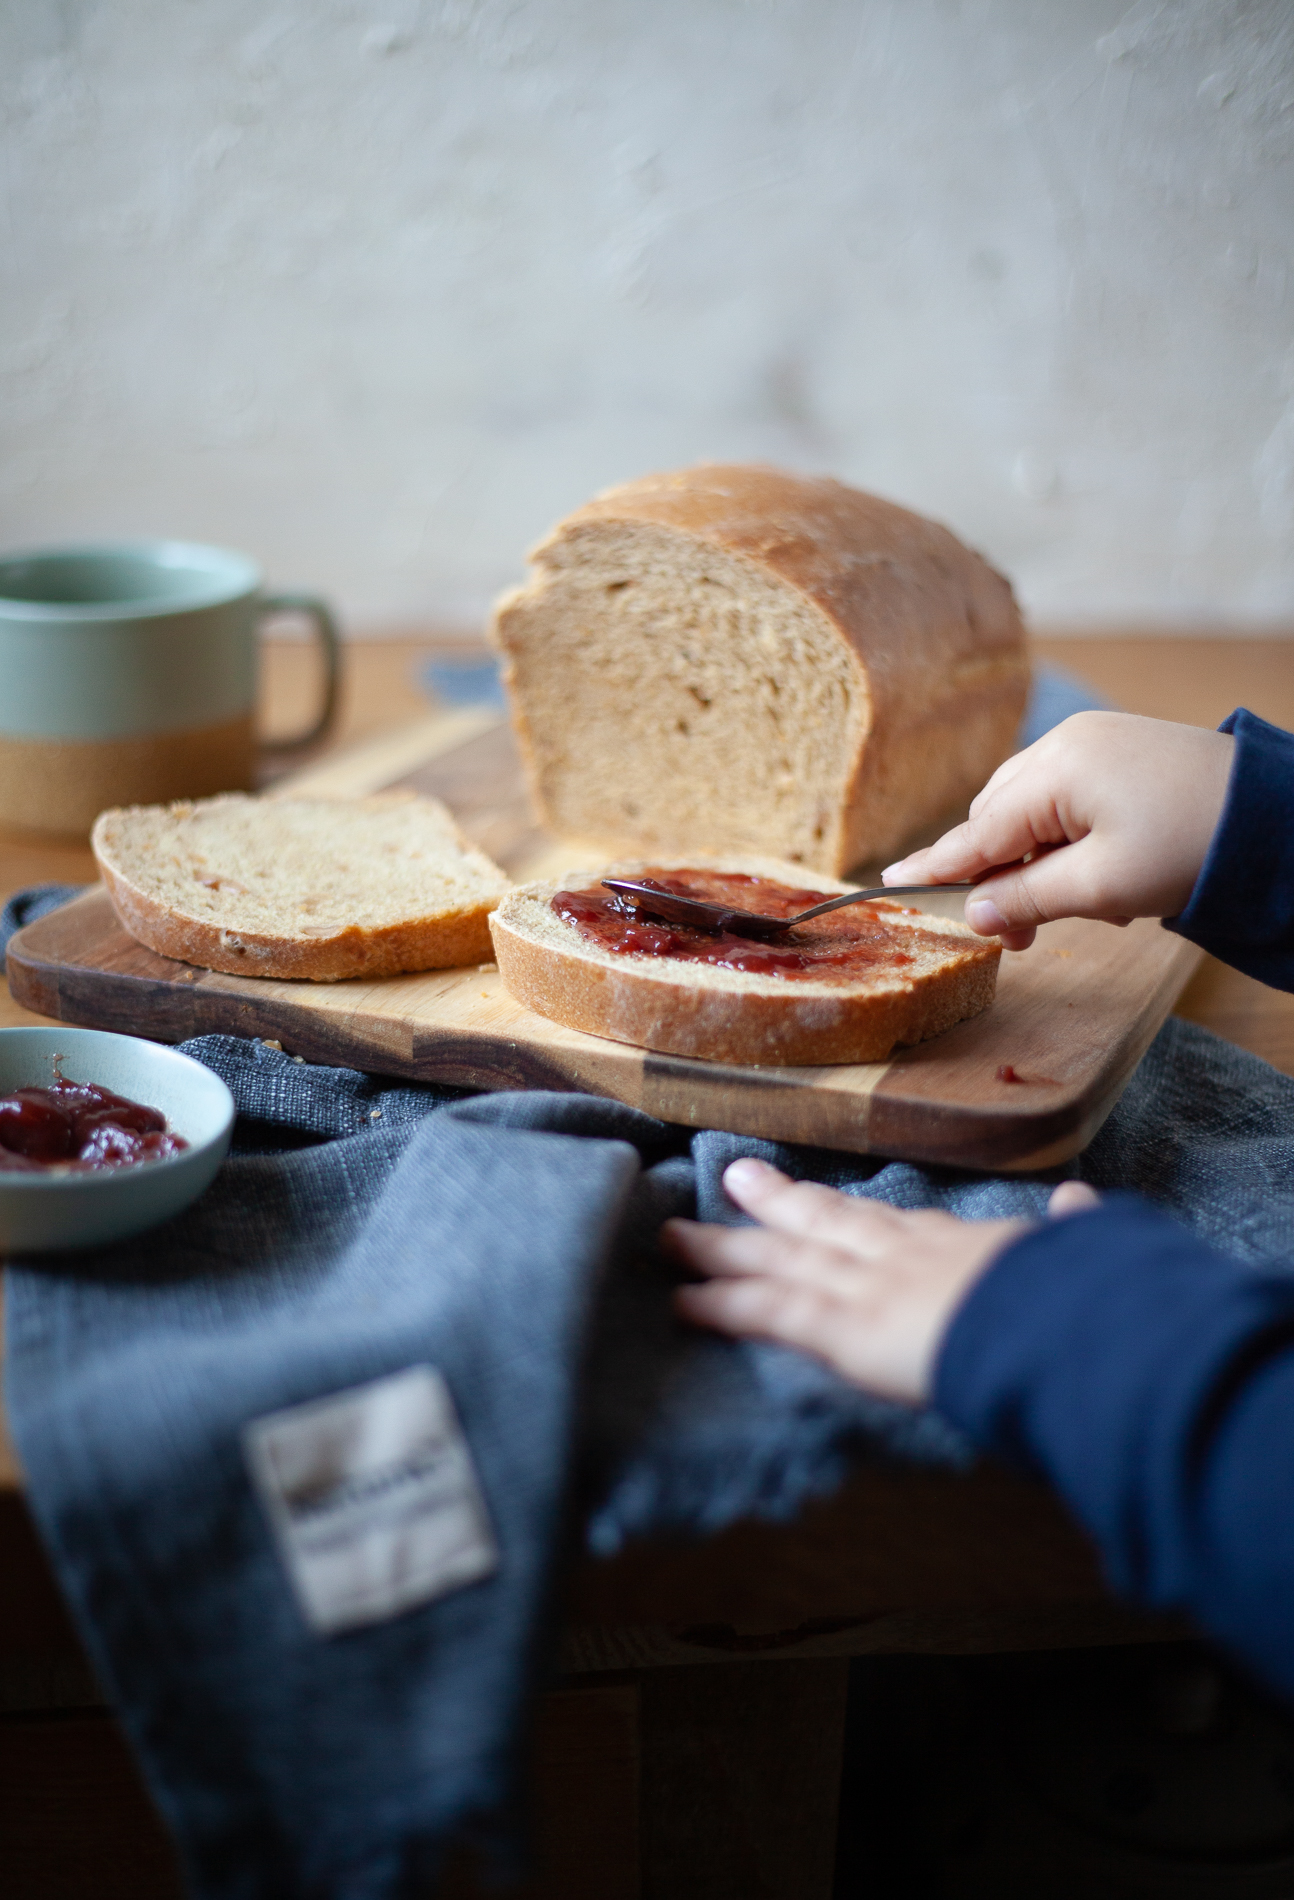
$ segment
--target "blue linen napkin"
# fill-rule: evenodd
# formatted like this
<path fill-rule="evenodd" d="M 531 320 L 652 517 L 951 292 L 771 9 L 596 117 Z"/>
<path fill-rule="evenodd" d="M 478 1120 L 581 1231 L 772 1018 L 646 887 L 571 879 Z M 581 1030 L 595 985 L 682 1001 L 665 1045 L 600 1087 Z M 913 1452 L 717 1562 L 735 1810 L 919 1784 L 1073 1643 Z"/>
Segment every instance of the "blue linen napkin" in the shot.
<path fill-rule="evenodd" d="M 568 1094 L 460 1097 L 300 1064 L 261 1043 L 211 1036 L 184 1046 L 232 1086 L 250 1144 L 195 1207 L 144 1241 L 8 1271 L 7 1394 L 33 1509 L 102 1680 L 127 1726 L 199 1897 L 335 1896 L 358 1900 L 423 1892 L 447 1839 L 466 1832 L 492 1839 L 510 1812 L 527 1700 L 549 1648 L 549 1609 L 570 1522 L 582 1519 L 595 1551 L 662 1530 L 707 1532 L 746 1514 L 786 1517 L 869 1450 L 958 1464 L 967 1452 L 940 1419 L 871 1400 L 796 1353 L 689 1332 L 672 1319 L 653 1232 L 668 1212 L 733 1220 L 719 1177 L 740 1152 L 901 1207 L 938 1206 L 969 1215 L 1039 1214 L 1049 1179 L 992 1179 L 671 1127 L 618 1104 Z M 322 1637 L 305 1620 L 241 1447 L 248 1423 L 415 1367 L 434 1366 L 452 1393 L 500 1555 L 493 1573 L 390 1618 Z M 1294 1081 L 1194 1026 L 1171 1020 L 1075 1171 L 1099 1187 L 1136 1187 L 1241 1261 L 1262 1260 L 1294 1250 Z"/>
<path fill-rule="evenodd" d="M 182 1046 L 226 1079 L 240 1109 L 233 1157 L 200 1203 L 152 1235 L 93 1253 L 8 1269 L 6 1398 L 36 1517 L 103 1684 L 120 1712 L 200 1900 L 386 1900 L 425 1892 L 452 1838 L 509 1841 L 528 1700 L 550 1652 L 554 1593 L 574 1535 L 599 1554 L 660 1531 L 709 1532 L 749 1514 L 783 1519 L 838 1483 L 860 1454 L 964 1464 L 969 1450 L 940 1418 L 871 1400 L 800 1354 L 689 1331 L 673 1319 L 655 1230 L 673 1212 L 734 1221 L 720 1175 L 740 1153 L 887 1203 L 983 1217 L 1041 1213 L 1054 1175 L 1002 1180 L 680 1128 L 595 1097 L 540 1093 L 473 1096 L 306 1065 L 261 1042 L 209 1036 Z M 1101 1187 L 1138 1188 L 1241 1261 L 1294 1252 L 1294 1081 L 1189 1024 L 1167 1023 L 1108 1122 L 1071 1171 Z M 270 1494 L 250 1446 L 336 1438 L 351 1408 L 406 1391 L 448 1392 L 437 1459 L 398 1456 L 327 1486 Z M 403 1553 L 447 1523 L 469 1525 L 456 1587 L 440 1581 L 380 1614 L 409 1578 L 378 1577 L 379 1613 L 323 1631 L 293 1563 L 325 1579 L 334 1560 L 353 1578 L 374 1538 Z M 1049 721 L 1078 708 L 1049 687 L 1032 711 Z"/>

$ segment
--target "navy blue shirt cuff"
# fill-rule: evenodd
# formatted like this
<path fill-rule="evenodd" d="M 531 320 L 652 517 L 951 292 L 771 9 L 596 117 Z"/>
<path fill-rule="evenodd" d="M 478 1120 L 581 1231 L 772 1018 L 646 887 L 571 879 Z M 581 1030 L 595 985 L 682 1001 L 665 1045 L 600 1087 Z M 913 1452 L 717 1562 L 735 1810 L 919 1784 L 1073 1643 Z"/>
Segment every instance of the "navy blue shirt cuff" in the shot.
<path fill-rule="evenodd" d="M 1222 814 L 1186 909 L 1164 924 L 1228 964 L 1273 987 L 1294 991 L 1294 736 L 1239 708 L 1218 728 L 1236 737 L 1235 755 Z"/>
<path fill-rule="evenodd" d="M 1255 1342 L 1294 1326 L 1294 1274 L 1241 1267 L 1135 1196 L 1116 1195 L 1092 1211 L 1042 1224 L 1008 1247 L 972 1290 L 952 1321 L 936 1364 L 935 1404 L 982 1448 L 1048 1477 L 1096 1539 L 1113 1586 L 1149 1604 L 1202 1607 L 1195 1549 L 1197 1524 L 1190 1480 L 1193 1459 L 1202 1458 L 1210 1413 L 1237 1365 L 1255 1353 Z M 1268 1444 L 1264 1462 L 1272 1473 L 1294 1473 L 1294 1413 L 1292 1406 L 1280 1444 Z M 1247 1533 L 1260 1542 L 1265 1528 L 1255 1522 Z"/>

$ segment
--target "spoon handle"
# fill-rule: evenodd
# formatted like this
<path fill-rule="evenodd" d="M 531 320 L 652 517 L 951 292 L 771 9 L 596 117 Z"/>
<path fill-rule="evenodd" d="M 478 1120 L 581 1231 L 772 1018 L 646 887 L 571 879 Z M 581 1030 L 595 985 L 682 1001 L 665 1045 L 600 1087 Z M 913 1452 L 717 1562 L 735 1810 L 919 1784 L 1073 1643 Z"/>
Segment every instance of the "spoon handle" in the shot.
<path fill-rule="evenodd" d="M 934 885 L 886 886 L 848 892 L 833 898 L 798 915 L 787 923 L 797 925 L 828 912 L 860 902 L 899 895 L 923 893 L 927 894 L 969 891 L 975 888 L 974 882 L 967 881 Z"/>

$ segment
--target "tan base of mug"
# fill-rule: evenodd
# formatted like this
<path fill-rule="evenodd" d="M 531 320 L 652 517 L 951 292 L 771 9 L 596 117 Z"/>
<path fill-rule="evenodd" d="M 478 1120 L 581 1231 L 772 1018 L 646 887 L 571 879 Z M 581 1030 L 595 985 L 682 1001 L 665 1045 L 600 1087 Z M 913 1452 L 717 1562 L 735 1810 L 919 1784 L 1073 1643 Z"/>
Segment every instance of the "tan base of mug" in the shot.
<path fill-rule="evenodd" d="M 71 740 L 21 737 L 0 733 L 0 826 L 46 833 L 85 836 L 101 810 L 118 805 L 159 803 L 252 788 L 257 747 L 251 714 L 233 720 L 178 732 L 105 740 Z"/>

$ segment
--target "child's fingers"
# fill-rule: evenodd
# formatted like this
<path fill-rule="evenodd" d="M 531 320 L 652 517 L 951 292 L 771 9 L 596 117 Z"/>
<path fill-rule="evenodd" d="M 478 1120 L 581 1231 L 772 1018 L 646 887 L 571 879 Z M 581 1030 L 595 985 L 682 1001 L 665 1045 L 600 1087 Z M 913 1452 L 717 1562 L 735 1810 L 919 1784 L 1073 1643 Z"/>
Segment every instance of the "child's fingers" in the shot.
<path fill-rule="evenodd" d="M 882 882 L 888 884 L 954 881 L 976 874 L 973 868 L 948 869 L 948 865 L 982 867 L 983 854 L 972 827 L 990 798 L 1013 778 L 1030 759 L 1031 748 L 1007 759 L 994 773 L 970 804 L 968 821 L 952 828 L 933 843 L 886 867 L 882 873 Z M 1025 844 L 1018 855 L 1030 848 Z"/>
<path fill-rule="evenodd" d="M 1063 1218 L 1100 1206 L 1100 1195 L 1086 1183 L 1076 1180 L 1061 1182 L 1053 1191 L 1048 1202 L 1047 1214 L 1053 1218 Z"/>
<path fill-rule="evenodd" d="M 902 1215 L 884 1204 L 847 1196 L 835 1189 L 808 1182 L 795 1182 L 755 1158 L 744 1158 L 730 1165 L 724 1175 L 724 1185 L 732 1200 L 766 1226 L 782 1234 L 815 1240 L 856 1254 L 871 1255 L 890 1238 Z"/>
<path fill-rule="evenodd" d="M 954 882 L 975 876 L 996 861 L 984 859 L 976 843 L 969 820 L 952 829 L 932 844 L 882 871 L 882 881 L 885 885 Z"/>
<path fill-rule="evenodd" d="M 1025 801 L 1023 786 L 1018 791 L 1014 785 L 995 792 L 972 817 L 902 865 L 888 868 L 881 874 L 885 883 L 920 882 L 947 883 L 980 878 L 1066 840 L 1058 818 L 1050 802 Z"/>
<path fill-rule="evenodd" d="M 934 1333 L 928 1317 L 898 1316 L 875 1309 L 864 1321 L 851 1303 L 818 1289 L 755 1277 L 680 1287 L 674 1297 L 677 1310 L 688 1319 L 736 1337 L 762 1339 L 811 1353 L 855 1383 L 903 1402 L 914 1402 L 927 1394 Z"/>
<path fill-rule="evenodd" d="M 834 1291 L 845 1297 L 858 1289 L 865 1266 L 856 1254 L 828 1245 L 823 1240 L 792 1236 L 766 1227 L 731 1227 L 676 1220 L 665 1222 L 661 1237 L 667 1249 L 697 1271 L 718 1278 L 757 1276 Z"/>
<path fill-rule="evenodd" d="M 1030 927 L 1013 930 L 990 931 L 981 934 L 999 935 L 1004 949 L 1014 952 L 1018 952 L 1029 949 L 1036 939 L 1036 928 Z"/>
<path fill-rule="evenodd" d="M 792 1185 L 791 1178 L 773 1166 L 752 1156 L 747 1156 L 730 1163 L 724 1172 L 724 1186 L 730 1197 L 747 1211 L 753 1211 L 773 1194 Z"/>
<path fill-rule="evenodd" d="M 896 884 L 934 882 L 926 868 L 930 848 L 926 847 L 884 868 L 881 873 L 881 883 L 888 885 Z"/>
<path fill-rule="evenodd" d="M 891 1397 L 914 1403 L 928 1394 L 939 1341 L 967 1287 L 1026 1224 L 1012 1221 L 964 1222 L 940 1213 L 889 1211 L 899 1226 L 871 1261 L 814 1241 L 764 1229 L 713 1228 L 685 1222 L 668 1223 L 668 1240 L 711 1278 L 675 1290 L 675 1309 L 689 1319 L 739 1337 L 764 1338 L 813 1353 L 854 1382 Z"/>
<path fill-rule="evenodd" d="M 969 809 L 970 817 L 975 817 L 990 797 L 1006 785 L 1022 771 L 1033 765 L 1035 748 L 1031 746 L 1020 752 L 1013 754 L 998 767 L 971 802 Z"/>
<path fill-rule="evenodd" d="M 799 1348 L 831 1360 L 843 1317 L 839 1303 L 821 1290 L 760 1277 L 751 1277 L 735 1280 L 718 1280 L 678 1288 L 673 1298 L 677 1309 L 687 1318 L 738 1337 L 763 1338 Z"/>
<path fill-rule="evenodd" d="M 1096 872 L 1101 854 L 1093 852 L 1089 838 L 1060 849 L 1047 851 L 1028 864 L 1013 865 L 984 880 L 966 900 L 965 917 L 971 928 L 983 935 L 1003 935 L 1024 930 L 1031 932 L 1046 922 L 1073 916 L 1096 918 L 1117 913 L 1109 895 L 1102 892 Z"/>
<path fill-rule="evenodd" d="M 1035 769 L 1022 767 L 1008 782 L 984 793 L 963 828 L 965 836 L 962 848 L 966 861 L 975 865 L 966 875 L 981 876 L 986 872 L 1013 865 L 1073 841 L 1053 795 L 1053 788 Z"/>

